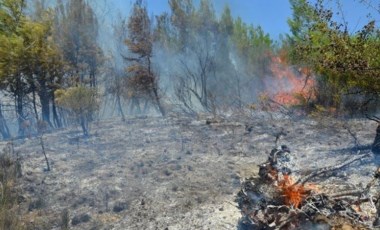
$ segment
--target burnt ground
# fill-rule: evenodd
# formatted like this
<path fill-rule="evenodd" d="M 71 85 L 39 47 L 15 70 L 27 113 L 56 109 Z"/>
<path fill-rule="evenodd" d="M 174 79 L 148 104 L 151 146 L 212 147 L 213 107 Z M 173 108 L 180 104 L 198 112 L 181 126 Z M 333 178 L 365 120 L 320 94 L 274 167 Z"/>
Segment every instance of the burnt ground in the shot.
<path fill-rule="evenodd" d="M 69 223 L 70 229 L 237 229 L 239 219 L 241 215 L 234 200 L 239 189 L 241 179 L 255 175 L 257 171 L 257 165 L 265 161 L 270 150 L 276 146 L 275 140 L 278 133 L 282 131 L 286 135 L 281 137 L 277 144 L 285 144 L 290 148 L 292 156 L 291 164 L 293 169 L 301 174 L 317 168 L 336 164 L 357 155 L 354 133 L 358 143 L 362 148 L 361 153 L 368 152 L 375 135 L 376 124 L 367 120 L 354 120 L 344 121 L 324 118 L 319 120 L 278 118 L 261 114 L 250 116 L 235 115 L 223 118 L 211 119 L 204 117 L 192 118 L 171 116 L 166 118 L 154 117 L 129 118 L 124 122 L 117 118 L 92 123 L 91 136 L 86 138 L 82 137 L 78 128 L 74 127 L 45 134 L 43 138 L 47 154 L 51 164 L 51 172 L 44 171 L 45 165 L 39 138 L 35 137 L 28 139 L 14 141 L 15 148 L 22 158 L 23 177 L 19 181 L 22 192 L 22 218 L 36 229 L 61 229 L 66 219 Z M 377 156 L 372 155 L 365 160 L 360 161 L 326 178 L 317 178 L 320 189 L 330 192 L 366 185 L 380 161 Z M 5 146 L 7 142 L 1 142 L 0 147 Z"/>

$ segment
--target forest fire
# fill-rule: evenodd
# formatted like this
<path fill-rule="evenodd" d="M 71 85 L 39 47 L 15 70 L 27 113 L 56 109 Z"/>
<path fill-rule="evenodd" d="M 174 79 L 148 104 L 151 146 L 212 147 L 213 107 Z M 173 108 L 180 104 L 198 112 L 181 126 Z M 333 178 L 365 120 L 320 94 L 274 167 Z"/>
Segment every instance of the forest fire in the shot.
<path fill-rule="evenodd" d="M 298 105 L 304 102 L 314 98 L 314 92 L 313 92 L 315 84 L 311 70 L 305 67 L 301 67 L 297 69 L 291 67 L 284 62 L 283 58 L 276 56 L 271 56 L 271 63 L 269 67 L 272 74 L 272 76 L 265 78 L 264 83 L 268 92 L 270 96 L 274 101 L 283 105 Z"/>

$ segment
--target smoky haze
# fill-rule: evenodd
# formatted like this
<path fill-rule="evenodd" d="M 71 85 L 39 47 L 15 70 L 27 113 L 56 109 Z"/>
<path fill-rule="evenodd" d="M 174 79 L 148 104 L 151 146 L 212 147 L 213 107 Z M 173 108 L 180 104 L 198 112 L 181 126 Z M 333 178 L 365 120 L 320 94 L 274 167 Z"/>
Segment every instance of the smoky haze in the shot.
<path fill-rule="evenodd" d="M 282 88 L 272 86 L 279 76 L 273 77 L 273 73 L 270 68 L 271 56 L 275 55 L 275 49 L 276 45 L 262 28 L 253 26 L 244 22 L 239 18 L 233 18 L 231 12 L 215 12 L 213 2 L 203 1 L 202 7 L 199 2 L 187 7 L 190 12 L 181 11 L 183 6 L 173 6 L 159 15 L 149 15 L 151 23 L 153 44 L 152 61 L 153 70 L 158 78 L 161 97 L 166 104 L 171 104 L 177 109 L 188 112 L 213 111 L 230 108 L 243 108 L 250 104 L 257 103 L 259 96 L 269 90 L 273 95 Z M 123 57 L 128 56 L 128 49 L 124 42 L 128 32 L 127 23 L 133 4 L 125 3 L 122 9 L 118 9 L 105 18 L 100 29 L 99 42 L 108 56 L 108 64 L 110 69 L 120 77 L 128 77 L 124 70 L 128 64 Z M 107 79 L 114 78 L 108 74 L 103 80 L 110 83 Z M 227 5 L 215 7 L 226 11 Z M 290 82 L 287 86 L 289 93 L 293 87 Z M 149 8 L 150 2 L 144 2 L 143 6 Z M 109 5 L 103 9 L 111 9 L 116 6 Z M 179 17 L 183 22 L 175 22 Z M 106 15 L 101 10 L 99 14 Z M 239 27 L 234 29 L 233 26 Z"/>

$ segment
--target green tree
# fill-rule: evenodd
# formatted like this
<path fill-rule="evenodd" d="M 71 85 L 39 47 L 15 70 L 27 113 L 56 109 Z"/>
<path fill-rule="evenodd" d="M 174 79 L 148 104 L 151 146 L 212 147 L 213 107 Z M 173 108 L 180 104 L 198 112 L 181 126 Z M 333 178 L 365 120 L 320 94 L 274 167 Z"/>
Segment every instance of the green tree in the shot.
<path fill-rule="evenodd" d="M 247 71 L 252 74 L 258 77 L 264 76 L 269 73 L 268 67 L 270 60 L 270 54 L 273 50 L 273 42 L 268 34 L 264 32 L 260 26 L 256 27 L 252 25 L 248 25 L 242 21 L 242 20 L 239 16 L 235 21 L 233 27 L 232 42 L 237 51 L 238 55 L 245 61 L 245 65 L 248 66 Z"/>
<path fill-rule="evenodd" d="M 213 6 L 210 0 L 201 0 L 199 8 L 195 11 L 194 20 L 193 24 L 194 23 L 197 34 L 207 39 L 213 39 L 209 37 L 211 37 L 218 33 L 218 25 Z"/>
<path fill-rule="evenodd" d="M 61 50 L 63 50 L 65 60 L 69 63 L 70 69 L 70 74 L 74 81 L 79 81 L 84 84 L 88 83 L 91 87 L 95 87 L 97 83 L 96 78 L 99 72 L 100 67 L 104 61 L 103 52 L 97 43 L 98 31 L 98 24 L 96 16 L 91 7 L 85 0 L 69 0 L 68 4 L 64 5 L 61 0 L 58 0 L 58 4 L 56 18 L 56 22 L 55 26 L 56 30 L 55 39 L 60 45 Z"/>
<path fill-rule="evenodd" d="M 160 47 L 168 51 L 172 49 L 174 45 L 174 38 L 169 14 L 165 12 L 160 15 L 156 16 L 156 25 L 154 29 L 153 35 L 153 39 L 155 43 L 160 44 Z"/>
<path fill-rule="evenodd" d="M 234 24 L 233 19 L 231 13 L 230 7 L 227 4 L 224 8 L 221 18 L 219 22 L 220 32 L 227 36 L 232 36 L 234 28 Z"/>
<path fill-rule="evenodd" d="M 25 23 L 27 20 L 23 12 L 25 6 L 25 2 L 21 0 L 2 0 L 0 3 L 1 8 L 0 11 L 1 22 L 5 22 L 0 25 L 0 83 L 1 89 L 9 92 L 14 99 L 17 117 L 20 129 L 19 130 L 19 135 L 23 136 L 23 130 L 21 129 L 21 125 L 25 118 L 24 115 L 24 101 L 28 90 L 28 86 L 24 72 L 27 64 L 24 55 L 28 48 L 24 40 L 22 32 L 24 28 Z"/>
<path fill-rule="evenodd" d="M 379 67 L 380 53 L 379 49 L 380 45 L 380 31 L 376 29 L 375 22 L 371 21 L 359 31 L 353 34 L 349 34 L 345 26 L 338 23 L 333 20 L 333 12 L 325 8 L 323 0 L 318 0 L 316 5 L 311 5 L 303 0 L 292 0 L 293 18 L 288 21 L 291 28 L 292 35 L 288 37 L 286 44 L 290 50 L 289 55 L 290 62 L 311 68 L 317 75 L 318 88 L 317 93 L 317 103 L 339 109 L 342 104 L 342 97 L 347 94 L 352 93 L 364 95 L 370 95 L 379 96 L 380 88 L 380 71 Z"/>
<path fill-rule="evenodd" d="M 192 0 L 169 0 L 169 3 L 171 11 L 171 22 L 173 26 L 173 30 L 177 46 L 177 49 L 181 51 L 185 51 L 187 46 L 188 42 L 192 40 L 192 35 L 191 31 L 193 30 L 194 26 L 193 22 L 195 15 L 195 9 Z"/>
<path fill-rule="evenodd" d="M 50 124 L 50 104 L 53 100 L 54 90 L 60 87 L 61 81 L 63 74 L 63 63 L 60 51 L 52 38 L 52 33 L 53 29 L 52 24 L 53 15 L 51 10 L 38 9 L 34 17 L 27 16 L 22 12 L 25 6 L 24 1 L 12 0 L 3 0 L 0 16 L 6 21 L 11 24 L 1 25 L 0 41 L 1 39 L 0 50 L 0 83 L 1 88 L 9 93 L 14 98 L 17 117 L 19 122 L 19 135 L 24 136 L 23 123 L 27 119 L 24 113 L 24 107 L 27 102 L 25 99 L 32 93 L 32 101 L 37 120 L 39 118 L 36 103 L 37 94 L 41 105 L 42 119 Z M 53 106 L 54 120 L 58 120 L 58 116 Z"/>
<path fill-rule="evenodd" d="M 50 122 L 50 104 L 53 103 L 53 115 L 56 126 L 60 127 L 61 125 L 54 106 L 54 91 L 61 87 L 63 77 L 64 63 L 61 51 L 53 39 L 53 29 L 52 25 L 53 17 L 52 11 L 46 10 L 42 10 L 38 12 L 39 17 L 39 21 L 30 21 L 24 24 L 24 27 L 22 32 L 25 45 L 30 48 L 24 53 L 24 58 L 27 63 L 25 73 L 27 76 L 29 87 L 33 97 L 33 104 L 37 120 L 38 118 L 35 97 L 35 92 L 38 94 L 41 106 L 42 120 L 52 125 Z"/>
<path fill-rule="evenodd" d="M 23 9 L 24 10 L 26 6 L 26 4 L 24 0 L 0 0 L 0 33 L 3 34 L 11 34 L 16 32 L 20 22 L 24 19 Z"/>

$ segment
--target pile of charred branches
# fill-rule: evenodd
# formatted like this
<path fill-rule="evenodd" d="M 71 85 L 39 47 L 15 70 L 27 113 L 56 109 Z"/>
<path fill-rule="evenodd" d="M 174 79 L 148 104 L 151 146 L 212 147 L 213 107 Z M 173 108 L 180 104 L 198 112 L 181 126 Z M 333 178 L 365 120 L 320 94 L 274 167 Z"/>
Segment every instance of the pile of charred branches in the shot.
<path fill-rule="evenodd" d="M 354 158 L 337 165 L 318 169 L 301 176 L 294 176 L 289 166 L 292 164 L 283 163 L 290 160 L 289 156 L 290 152 L 286 146 L 282 146 L 281 149 L 275 149 L 270 152 L 267 162 L 259 165 L 259 176 L 246 179 L 242 184 L 241 189 L 237 195 L 236 201 L 242 213 L 242 217 L 239 225 L 239 229 L 369 229 L 380 227 L 380 194 L 371 195 L 370 190 L 375 184 L 380 182 L 380 168 L 378 168 L 370 182 L 362 189 L 357 189 L 349 191 L 339 191 L 335 193 L 327 193 L 320 190 L 318 185 L 309 183 L 310 179 L 322 176 L 343 168 L 353 163 L 369 156 L 369 154 L 361 154 Z M 363 211 L 361 207 L 370 208 L 371 212 Z"/>

